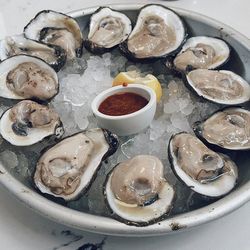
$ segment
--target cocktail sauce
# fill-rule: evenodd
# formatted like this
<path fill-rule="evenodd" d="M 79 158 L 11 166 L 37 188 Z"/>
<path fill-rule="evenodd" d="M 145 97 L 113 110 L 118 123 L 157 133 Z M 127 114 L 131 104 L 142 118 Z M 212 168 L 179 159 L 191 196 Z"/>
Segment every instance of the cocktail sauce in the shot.
<path fill-rule="evenodd" d="M 100 112 L 106 115 L 114 116 L 118 116 L 130 114 L 135 112 L 141 109 L 147 105 L 149 101 L 145 98 L 137 94 L 129 92 L 124 92 L 126 93 L 118 93 L 110 96 L 105 99 L 100 105 L 98 109 L 99 111 Z"/>

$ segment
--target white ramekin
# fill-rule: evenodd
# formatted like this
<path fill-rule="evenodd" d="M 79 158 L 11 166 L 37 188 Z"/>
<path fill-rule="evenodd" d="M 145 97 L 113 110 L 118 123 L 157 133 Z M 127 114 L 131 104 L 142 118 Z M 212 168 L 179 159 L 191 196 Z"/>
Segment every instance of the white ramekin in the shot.
<path fill-rule="evenodd" d="M 156 108 L 156 95 L 154 91 L 150 88 L 146 86 L 138 84 L 130 84 L 127 86 L 120 86 L 112 87 L 102 92 L 96 96 L 91 105 L 92 111 L 97 120 L 100 127 L 107 129 L 116 134 L 122 136 L 134 134 L 139 132 L 149 126 L 153 119 L 155 114 Z M 133 113 L 127 115 L 115 116 L 106 115 L 98 111 L 100 104 L 108 97 L 115 94 L 120 93 L 124 93 L 126 92 L 135 93 L 145 98 L 149 101 L 147 105 L 141 109 Z"/>

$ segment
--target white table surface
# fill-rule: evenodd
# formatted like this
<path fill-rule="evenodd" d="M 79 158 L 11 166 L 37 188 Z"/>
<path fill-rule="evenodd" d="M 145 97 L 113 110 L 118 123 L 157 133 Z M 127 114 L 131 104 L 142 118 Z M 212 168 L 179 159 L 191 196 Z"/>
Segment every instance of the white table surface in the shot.
<path fill-rule="evenodd" d="M 233 213 L 218 220 L 195 228 L 190 231 L 167 236 L 148 238 L 135 238 L 107 237 L 78 231 L 50 221 L 28 210 L 16 201 L 11 195 L 0 187 L 0 250 L 71 250 L 95 250 L 99 249 L 110 250 L 125 250 L 129 249 L 146 250 L 194 250 L 198 249 L 209 250 L 250 250 L 250 218 L 249 214 L 250 208 L 250 203 L 248 203 Z M 121 0 L 42 0 L 38 1 L 32 0 L 0 0 L 0 38 L 10 34 L 20 33 L 25 24 L 39 11 L 45 9 L 53 9 L 59 11 L 66 12 L 85 7 L 103 5 L 111 3 L 123 3 L 129 1 Z M 176 6 L 202 13 L 221 21 L 231 26 L 245 35 L 250 38 L 250 0 L 180 0 L 166 3 L 170 6 Z M 141 3 L 164 2 L 162 1 L 146 1 L 134 0 L 129 3 Z M 98 249 L 97 245 L 83 245 L 89 243 L 101 243 L 104 238 L 104 243 L 102 247 Z"/>

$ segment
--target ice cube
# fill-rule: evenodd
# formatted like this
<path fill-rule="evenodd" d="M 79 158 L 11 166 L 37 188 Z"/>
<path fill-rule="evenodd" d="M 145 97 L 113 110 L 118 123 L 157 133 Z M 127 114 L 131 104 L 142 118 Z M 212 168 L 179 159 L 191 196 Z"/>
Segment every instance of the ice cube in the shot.
<path fill-rule="evenodd" d="M 74 112 L 74 119 L 79 128 L 83 130 L 87 128 L 89 123 L 88 119 L 88 115 L 90 108 L 88 105 L 84 105 L 79 107 L 77 106 L 73 108 Z"/>
<path fill-rule="evenodd" d="M 179 112 L 178 113 L 174 113 L 172 114 L 170 119 L 172 123 L 173 126 L 178 129 L 182 131 L 188 131 L 186 132 L 192 131 L 192 130 L 186 117 L 184 116 Z"/>
<path fill-rule="evenodd" d="M 166 123 L 165 120 L 161 120 L 160 119 L 156 120 L 153 120 L 150 126 L 150 140 L 156 140 L 162 136 L 166 130 L 166 126 L 165 128 Z"/>
<path fill-rule="evenodd" d="M 112 57 L 112 62 L 110 68 L 110 72 L 112 77 L 115 77 L 117 74 L 126 70 L 125 67 L 126 61 L 127 63 L 127 58 L 126 58 L 123 56 L 117 56 L 113 58 Z"/>
<path fill-rule="evenodd" d="M 177 112 L 181 111 L 180 110 L 179 102 L 178 100 L 174 100 L 170 99 L 169 101 L 164 104 L 164 112 L 167 114 L 171 114 Z"/>
<path fill-rule="evenodd" d="M 67 60 L 67 61 L 64 67 L 64 72 L 68 74 L 78 74 L 82 75 L 86 69 L 87 67 L 87 63 L 85 59 L 83 58 L 75 58 L 71 60 Z"/>
<path fill-rule="evenodd" d="M 18 159 L 16 153 L 13 152 L 9 150 L 6 150 L 0 153 L 0 160 L 5 167 L 11 169 L 16 168 L 18 165 Z"/>
<path fill-rule="evenodd" d="M 193 111 L 195 107 L 192 103 L 189 103 L 186 107 L 181 110 L 182 114 L 187 116 L 191 114 Z"/>
<path fill-rule="evenodd" d="M 16 171 L 18 174 L 20 179 L 24 180 L 25 181 L 29 181 L 27 180 L 31 177 L 31 173 L 29 169 L 29 162 L 27 158 L 24 154 L 23 155 L 22 153 L 17 156 L 18 158 L 18 166 L 16 167 Z"/>
<path fill-rule="evenodd" d="M 111 53 L 106 53 L 102 55 L 102 57 L 104 61 L 105 66 L 109 67 L 111 64 Z"/>

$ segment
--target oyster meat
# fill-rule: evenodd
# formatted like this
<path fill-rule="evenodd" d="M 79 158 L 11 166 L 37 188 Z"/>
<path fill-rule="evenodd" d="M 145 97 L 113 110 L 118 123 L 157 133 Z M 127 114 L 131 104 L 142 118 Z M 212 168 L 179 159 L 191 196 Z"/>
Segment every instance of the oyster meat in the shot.
<path fill-rule="evenodd" d="M 135 58 L 140 59 L 165 57 L 166 56 L 174 53 L 181 46 L 185 39 L 186 35 L 184 24 L 180 18 L 176 13 L 162 5 L 147 5 L 142 8 L 140 12 L 135 26 L 128 38 L 127 42 L 121 48 L 132 57 Z"/>
<path fill-rule="evenodd" d="M 174 65 L 177 70 L 184 71 L 188 71 L 191 69 L 216 69 L 227 61 L 228 61 L 230 54 L 230 49 L 226 42 L 220 39 L 211 37 L 201 36 L 189 38 L 183 46 L 181 51 L 178 54 L 174 60 Z"/>
<path fill-rule="evenodd" d="M 4 39 L 0 41 L 0 60 L 3 60 L 8 58 L 12 56 L 23 54 L 32 56 L 37 57 L 43 60 L 57 71 L 59 71 L 64 65 L 66 61 L 66 54 L 64 50 L 60 47 L 55 45 L 46 44 L 25 38 L 23 35 L 17 35 L 15 36 L 9 36 Z"/>
<path fill-rule="evenodd" d="M 108 204 L 111 209 L 120 219 L 128 224 L 141 225 L 147 225 L 155 221 L 165 214 L 171 209 L 174 196 L 174 190 L 168 183 L 164 176 L 164 168 L 162 162 L 156 157 L 149 155 L 138 155 L 138 156 L 118 164 L 111 172 L 108 176 L 105 187 L 105 194 Z"/>
<path fill-rule="evenodd" d="M 218 197 L 226 194 L 232 190 L 236 184 L 238 176 L 238 169 L 236 165 L 228 156 L 216 153 L 205 146 L 199 139 L 192 135 L 184 132 L 173 135 L 170 140 L 168 149 L 169 157 L 173 171 L 178 178 L 194 191 L 203 195 L 210 197 Z"/>
<path fill-rule="evenodd" d="M 230 71 L 222 70 L 221 71 L 202 69 L 197 69 L 188 73 L 186 77 L 187 82 L 190 87 L 194 90 L 196 94 L 210 101 L 221 104 L 230 105 L 235 105 L 239 104 L 244 103 L 250 100 L 250 85 L 240 76 Z"/>
<path fill-rule="evenodd" d="M 11 108 L 6 111 L 2 116 L 0 120 L 0 132 L 2 137 L 9 142 L 14 145 L 19 146 L 26 146 L 34 144 L 40 141 L 46 137 L 53 135 L 57 138 L 60 138 L 63 134 L 64 131 L 58 114 L 47 106 L 39 104 L 33 101 L 27 100 L 23 100 Z"/>
<path fill-rule="evenodd" d="M 194 125 L 194 130 L 197 136 L 203 140 L 213 145 L 218 146 L 223 149 L 236 150 L 250 150 L 250 111 L 242 108 L 236 107 L 230 107 L 217 112 L 203 122 L 196 122 Z"/>
<path fill-rule="evenodd" d="M 48 150 L 42 155 L 37 164 L 34 179 L 35 184 L 39 190 L 43 193 L 51 195 L 55 197 L 63 198 L 66 201 L 73 200 L 77 198 L 84 192 L 94 179 L 95 175 L 103 160 L 115 152 L 118 146 L 118 141 L 116 136 L 107 131 L 98 128 L 84 131 L 66 138 Z"/>
<path fill-rule="evenodd" d="M 130 19 L 124 14 L 120 12 L 111 9 L 107 7 L 103 7 L 105 8 L 100 8 L 91 16 L 89 30 L 88 38 L 85 42 L 86 48 L 93 52 L 104 52 L 110 49 L 124 41 L 125 41 L 131 32 L 132 28 Z"/>
<path fill-rule="evenodd" d="M 30 56 L 24 55 L 18 55 L 9 58 L 3 61 L 0 65 L 0 96 L 5 98 L 12 99 L 33 99 L 46 100 L 50 99 L 55 96 L 58 92 L 59 85 L 57 75 L 53 68 L 52 68 L 42 60 L 38 58 Z"/>
<path fill-rule="evenodd" d="M 82 49 L 83 41 L 82 33 L 78 24 L 73 18 L 64 14 L 50 10 L 45 10 L 40 12 L 26 25 L 24 29 L 24 33 L 25 37 L 31 39 L 44 42 L 44 43 L 57 45 L 61 47 L 66 51 L 68 59 L 72 59 L 76 57 L 81 57 L 82 53 Z"/>

